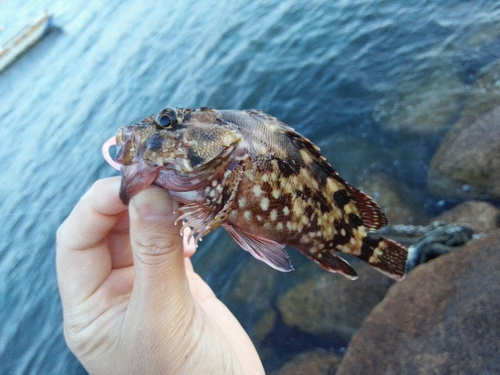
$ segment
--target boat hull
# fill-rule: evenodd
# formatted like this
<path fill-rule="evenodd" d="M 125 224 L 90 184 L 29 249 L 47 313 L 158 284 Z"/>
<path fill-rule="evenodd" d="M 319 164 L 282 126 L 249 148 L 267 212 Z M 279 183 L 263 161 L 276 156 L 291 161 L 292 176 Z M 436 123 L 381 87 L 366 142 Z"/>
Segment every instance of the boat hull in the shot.
<path fill-rule="evenodd" d="M 52 25 L 53 16 L 47 13 L 43 13 L 30 23 L 24 27 L 8 40 L 0 47 L 0 72 L 15 61 L 20 56 L 41 39 L 45 35 L 46 35 Z"/>

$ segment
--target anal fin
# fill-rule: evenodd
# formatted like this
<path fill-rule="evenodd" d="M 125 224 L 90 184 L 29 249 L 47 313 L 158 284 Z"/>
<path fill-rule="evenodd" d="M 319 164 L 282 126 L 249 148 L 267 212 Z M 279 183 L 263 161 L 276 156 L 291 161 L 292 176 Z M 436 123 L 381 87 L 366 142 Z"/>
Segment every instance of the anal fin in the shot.
<path fill-rule="evenodd" d="M 333 250 L 326 250 L 321 252 L 314 255 L 310 254 L 305 254 L 307 257 L 316 263 L 321 267 L 327 271 L 335 273 L 339 273 L 351 280 L 354 280 L 358 278 L 356 271 L 352 267 L 346 260 L 341 257 L 334 254 Z"/>
<path fill-rule="evenodd" d="M 248 233 L 238 228 L 228 224 L 221 224 L 238 244 L 241 247 L 252 254 L 255 258 L 260 260 L 277 270 L 284 272 L 288 272 L 293 270 L 293 267 L 290 261 L 287 253 L 284 249 L 284 246 L 274 241 Z"/>

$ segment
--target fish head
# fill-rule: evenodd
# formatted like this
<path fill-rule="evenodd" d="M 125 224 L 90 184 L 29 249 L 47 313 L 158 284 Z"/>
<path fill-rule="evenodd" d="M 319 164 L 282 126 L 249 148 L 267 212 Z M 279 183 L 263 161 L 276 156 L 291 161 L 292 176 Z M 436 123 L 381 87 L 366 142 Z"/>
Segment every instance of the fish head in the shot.
<path fill-rule="evenodd" d="M 121 165 L 122 181 L 120 196 L 124 203 L 128 203 L 132 196 L 153 183 L 171 191 L 184 192 L 198 189 L 207 185 L 228 159 L 241 140 L 241 136 L 231 124 L 220 120 L 215 110 L 203 107 L 195 110 L 179 108 L 165 108 L 141 121 L 129 126 L 121 127 L 118 131 L 116 137 L 116 145 L 117 149 L 116 162 Z"/>

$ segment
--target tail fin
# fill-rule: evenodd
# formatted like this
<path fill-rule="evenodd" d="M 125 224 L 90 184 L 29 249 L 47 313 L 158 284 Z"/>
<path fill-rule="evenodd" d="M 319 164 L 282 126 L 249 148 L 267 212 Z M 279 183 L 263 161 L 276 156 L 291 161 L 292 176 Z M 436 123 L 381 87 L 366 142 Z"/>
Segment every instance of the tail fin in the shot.
<path fill-rule="evenodd" d="M 391 240 L 381 237 L 368 237 L 370 236 L 364 238 L 362 242 L 361 253 L 358 257 L 372 266 L 379 271 L 391 278 L 397 280 L 401 280 L 405 277 L 408 252 L 406 248 L 400 244 Z"/>

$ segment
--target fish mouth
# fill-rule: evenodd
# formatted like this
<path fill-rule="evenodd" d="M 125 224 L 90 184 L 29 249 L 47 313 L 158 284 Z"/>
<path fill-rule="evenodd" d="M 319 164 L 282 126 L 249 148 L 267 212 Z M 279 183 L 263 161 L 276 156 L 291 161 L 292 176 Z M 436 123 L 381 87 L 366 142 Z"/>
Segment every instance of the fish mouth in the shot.
<path fill-rule="evenodd" d="M 131 127 L 121 127 L 118 131 L 115 137 L 112 137 L 105 142 L 102 147 L 102 151 L 104 158 L 110 166 L 120 171 L 122 178 L 119 195 L 123 203 L 127 205 L 133 196 L 153 183 L 158 175 L 159 167 L 151 167 L 142 158 L 143 149 L 140 138 Z M 110 148 L 115 145 L 117 150 L 115 161 L 110 154 Z"/>

